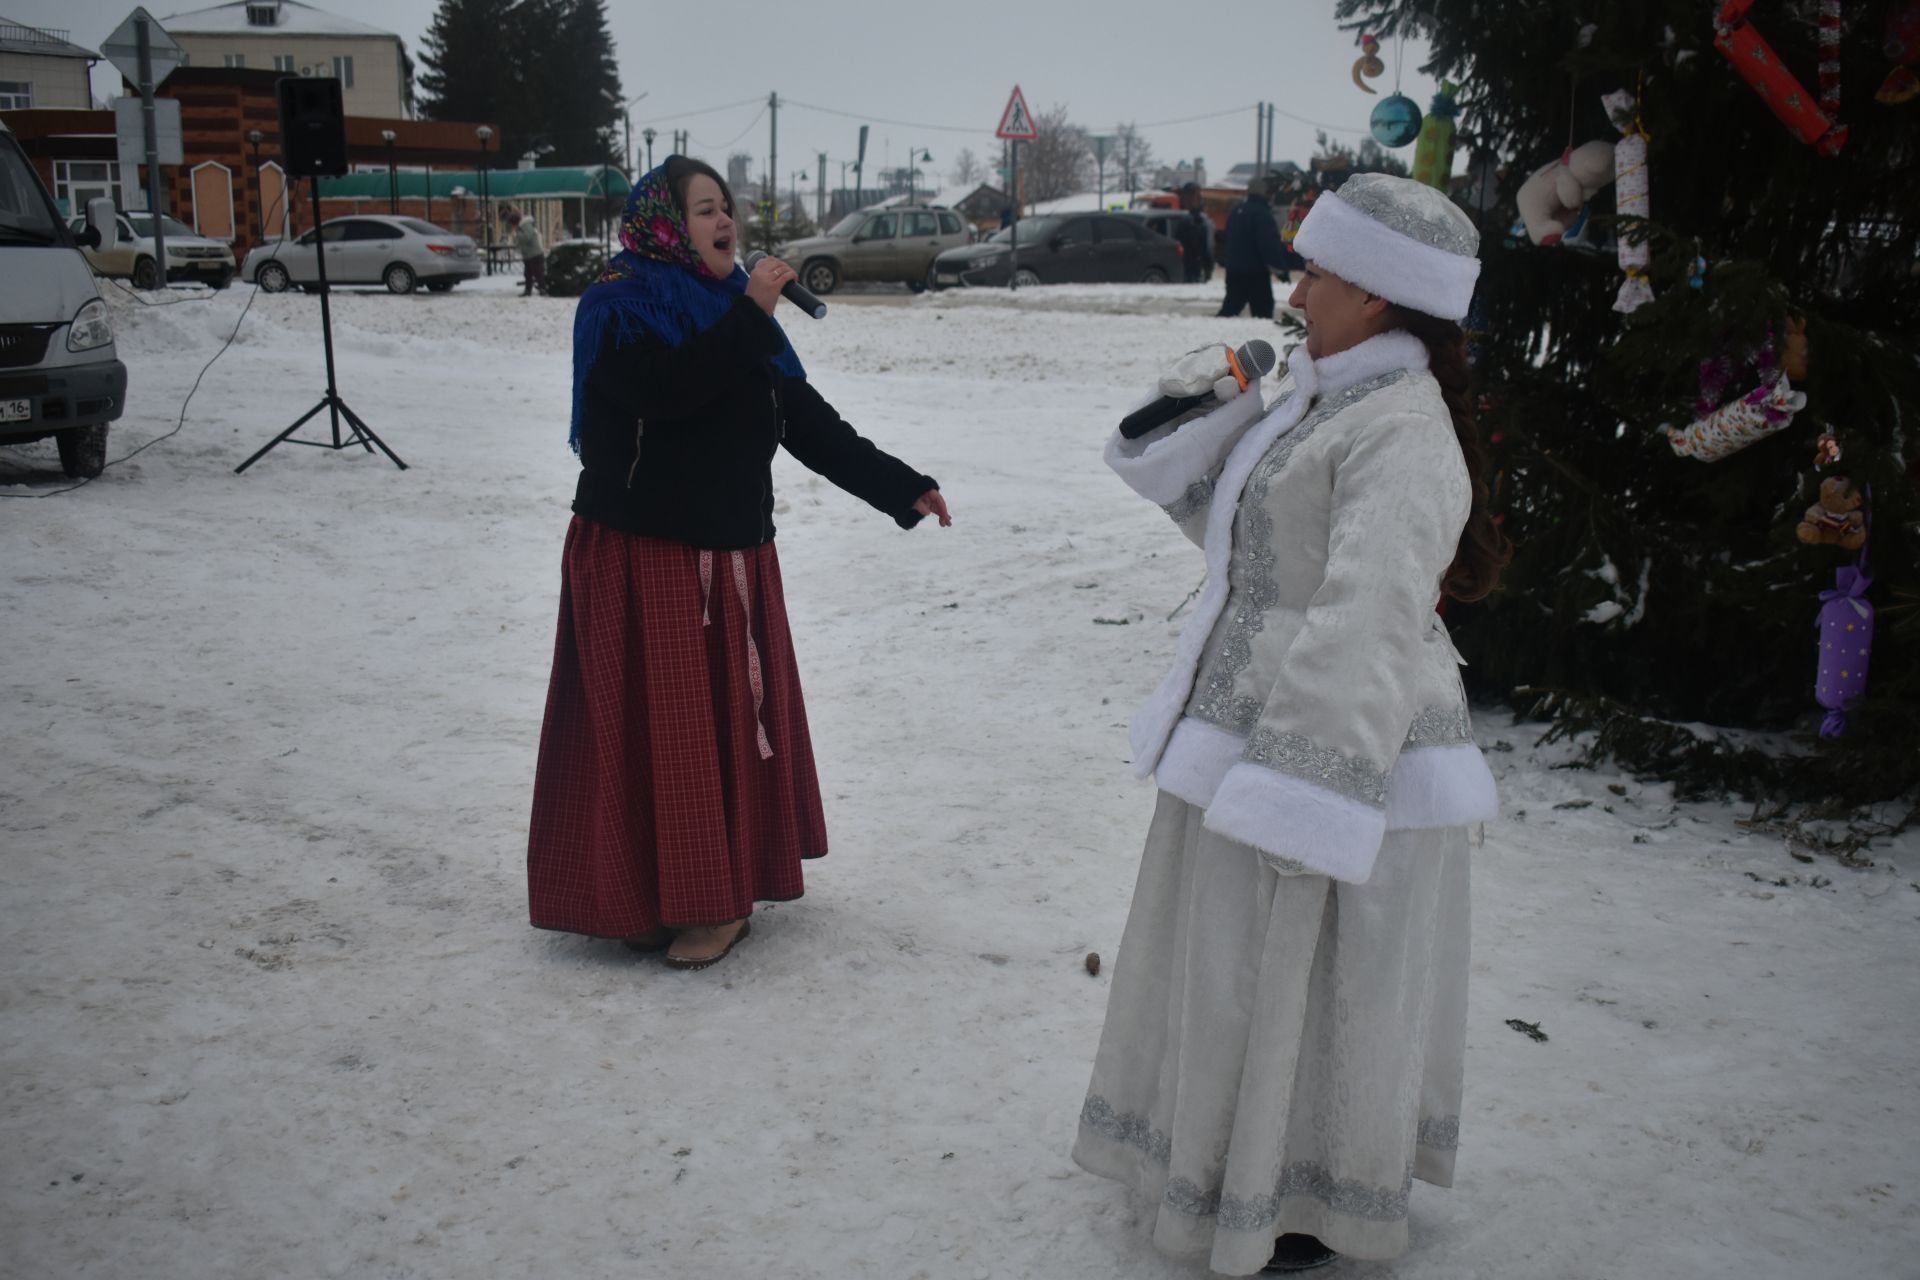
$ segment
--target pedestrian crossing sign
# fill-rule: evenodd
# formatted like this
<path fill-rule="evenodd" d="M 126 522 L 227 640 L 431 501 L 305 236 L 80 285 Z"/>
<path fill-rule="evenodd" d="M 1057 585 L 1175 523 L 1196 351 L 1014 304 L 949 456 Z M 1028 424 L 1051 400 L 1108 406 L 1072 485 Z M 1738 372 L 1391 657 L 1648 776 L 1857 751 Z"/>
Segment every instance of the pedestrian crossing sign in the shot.
<path fill-rule="evenodd" d="M 1005 140 L 1037 140 L 1038 132 L 1021 89 L 1016 85 L 1013 89 L 995 136 Z"/>

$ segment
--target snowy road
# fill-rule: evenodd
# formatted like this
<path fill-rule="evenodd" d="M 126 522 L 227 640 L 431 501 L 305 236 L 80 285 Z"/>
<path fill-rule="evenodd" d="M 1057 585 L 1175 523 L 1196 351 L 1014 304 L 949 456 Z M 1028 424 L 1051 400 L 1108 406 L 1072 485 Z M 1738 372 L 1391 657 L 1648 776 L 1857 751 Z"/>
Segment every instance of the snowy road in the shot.
<path fill-rule="evenodd" d="M 800 902 L 762 910 L 751 941 L 720 969 L 689 975 L 524 924 L 523 845 L 574 467 L 565 445 L 571 304 L 512 297 L 501 280 L 446 296 L 337 298 L 341 392 L 408 464 L 285 446 L 237 478 L 231 468 L 313 403 L 323 383 L 314 299 L 261 296 L 174 436 L 75 493 L 0 504 L 7 564 L 0 586 L 10 699 L 0 780 L 0 1275 L 23 1277 L 515 1277 L 539 1274 L 985 1280 L 1199 1277 L 1151 1253 L 1123 1190 L 1079 1172 L 1067 1158 L 1152 795 L 1128 779 L 1124 722 L 1168 661 L 1176 629 L 1163 621 L 1200 579 L 1199 555 L 1098 465 L 1099 440 L 1167 358 L 1204 341 L 1275 335 L 1268 325 L 1207 317 L 1213 291 L 1180 287 L 954 294 L 788 322 L 815 381 L 857 426 L 943 482 L 958 524 L 906 533 L 783 460 L 780 546 L 834 845 Z M 1474 989 L 1458 1185 L 1414 1191 L 1414 1250 L 1394 1266 L 1349 1264 L 1329 1277 L 1869 1277 L 1920 1276 L 1920 1103 L 1912 1086 L 1920 1013 L 1920 840 L 1877 850 L 1871 870 L 1796 862 L 1721 805 L 1675 805 L 1660 786 L 1554 766 L 1570 754 L 1491 712 L 1480 721 L 1508 810 L 1477 851 Z M 163 433 L 248 298 L 243 290 L 159 310 L 114 304 L 133 395 L 111 456 Z M 0 450 L 0 492 L 56 489 L 52 445 Z"/>

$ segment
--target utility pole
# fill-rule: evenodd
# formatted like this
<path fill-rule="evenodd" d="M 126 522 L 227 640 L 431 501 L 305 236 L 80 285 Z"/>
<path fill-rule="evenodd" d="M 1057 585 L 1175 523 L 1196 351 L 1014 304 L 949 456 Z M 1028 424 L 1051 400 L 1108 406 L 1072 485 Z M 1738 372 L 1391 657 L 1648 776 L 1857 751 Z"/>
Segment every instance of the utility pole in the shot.
<path fill-rule="evenodd" d="M 828 157 L 826 152 L 818 152 L 817 156 L 818 162 L 818 179 L 816 191 L 816 225 L 823 230 L 826 216 L 826 185 Z"/>
<path fill-rule="evenodd" d="M 1265 146 L 1266 168 L 1270 172 L 1274 164 L 1273 147 L 1273 136 L 1276 111 L 1274 105 L 1269 103 L 1267 107 L 1265 138 Z"/>
<path fill-rule="evenodd" d="M 146 156 L 149 181 L 151 222 L 155 241 L 156 289 L 167 289 L 167 260 L 164 219 L 166 211 L 163 182 L 158 159 L 157 124 L 151 56 L 150 25 L 144 9 L 136 9 L 135 26 Z M 319 223 L 319 214 L 316 206 L 315 215 L 316 237 Z"/>
<path fill-rule="evenodd" d="M 780 203 L 780 94 L 767 94 L 766 107 L 772 114 L 766 126 L 766 185 L 768 189 L 768 200 Z"/>

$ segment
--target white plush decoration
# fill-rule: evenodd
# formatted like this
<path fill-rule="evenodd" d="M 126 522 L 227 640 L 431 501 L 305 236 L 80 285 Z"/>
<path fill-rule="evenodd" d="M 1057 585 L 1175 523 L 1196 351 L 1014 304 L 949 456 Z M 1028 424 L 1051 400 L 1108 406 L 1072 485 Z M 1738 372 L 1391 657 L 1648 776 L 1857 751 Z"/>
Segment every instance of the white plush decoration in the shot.
<path fill-rule="evenodd" d="M 1587 200 L 1615 179 L 1615 144 L 1596 140 L 1567 151 L 1563 156 L 1540 168 L 1523 183 L 1516 196 L 1517 207 L 1530 240 L 1544 246 L 1558 244 L 1577 219 Z"/>

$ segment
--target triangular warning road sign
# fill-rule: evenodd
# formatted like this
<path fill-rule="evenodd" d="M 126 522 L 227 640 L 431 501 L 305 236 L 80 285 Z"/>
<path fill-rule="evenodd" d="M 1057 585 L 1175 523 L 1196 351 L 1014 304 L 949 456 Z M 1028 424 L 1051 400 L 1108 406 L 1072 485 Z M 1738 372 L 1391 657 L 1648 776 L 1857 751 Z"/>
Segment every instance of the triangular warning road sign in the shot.
<path fill-rule="evenodd" d="M 996 133 L 997 138 L 1012 140 L 1036 140 L 1039 135 L 1021 89 L 1015 85 Z"/>

